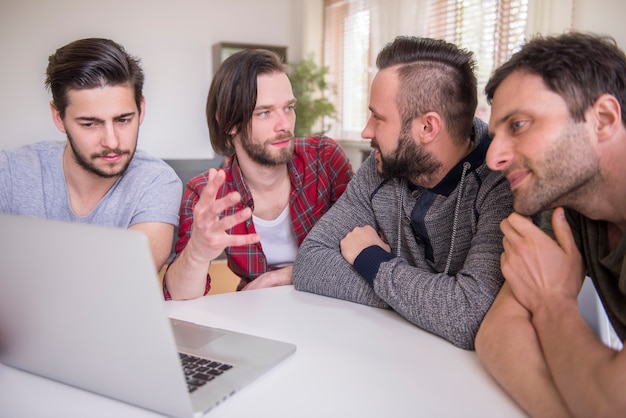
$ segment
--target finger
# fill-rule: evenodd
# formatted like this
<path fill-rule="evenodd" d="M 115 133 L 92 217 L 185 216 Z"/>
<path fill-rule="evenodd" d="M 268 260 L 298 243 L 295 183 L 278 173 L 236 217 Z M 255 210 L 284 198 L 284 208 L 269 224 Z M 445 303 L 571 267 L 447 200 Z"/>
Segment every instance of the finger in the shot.
<path fill-rule="evenodd" d="M 231 215 L 225 216 L 219 221 L 220 229 L 226 231 L 239 224 L 248 220 L 252 215 L 252 210 L 248 207 L 246 207 L 241 210 Z"/>
<path fill-rule="evenodd" d="M 259 234 L 256 233 L 252 234 L 232 234 L 234 235 L 226 234 L 225 243 L 226 243 L 225 247 L 245 246 L 257 243 L 260 241 L 261 237 Z"/>
<path fill-rule="evenodd" d="M 579 251 L 578 250 L 570 226 L 565 217 L 564 209 L 560 207 L 554 210 L 552 216 L 552 225 L 557 242 L 566 253 L 571 254 Z"/>
<path fill-rule="evenodd" d="M 205 205 L 196 205 L 193 210 L 194 221 L 194 225 L 200 228 L 210 228 L 210 227 L 224 230 L 226 228 L 220 224 L 220 215 L 230 207 L 240 201 L 240 197 L 238 193 L 234 192 L 222 198 L 211 202 L 205 201 Z"/>
<path fill-rule="evenodd" d="M 536 232 L 538 228 L 533 222 L 531 218 L 514 212 L 506 218 L 507 223 L 510 228 L 510 233 L 514 232 L 515 233 L 523 237 L 530 235 Z"/>
<path fill-rule="evenodd" d="M 508 260 L 506 251 L 502 253 L 500 257 L 501 271 L 504 277 L 508 279 L 509 267 Z"/>
<path fill-rule="evenodd" d="M 372 226 L 368 224 L 361 227 L 363 230 L 364 231 L 371 234 L 377 234 L 377 233 L 373 226 Z"/>
<path fill-rule="evenodd" d="M 196 206 L 205 206 L 209 204 L 216 199 L 217 192 L 223 184 L 225 180 L 225 172 L 222 170 L 217 170 L 212 168 L 208 170 L 207 179 L 207 183 L 200 192 L 199 200 Z"/>

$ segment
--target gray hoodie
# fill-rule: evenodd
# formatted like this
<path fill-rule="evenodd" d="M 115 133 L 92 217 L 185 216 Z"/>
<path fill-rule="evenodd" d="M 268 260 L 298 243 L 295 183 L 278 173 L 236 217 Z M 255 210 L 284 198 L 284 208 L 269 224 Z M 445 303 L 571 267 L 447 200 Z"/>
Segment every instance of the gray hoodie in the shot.
<path fill-rule="evenodd" d="M 345 193 L 317 223 L 302 244 L 293 267 L 293 281 L 296 289 L 351 301 L 376 307 L 393 309 L 412 323 L 465 349 L 473 349 L 475 335 L 482 320 L 503 283 L 500 267 L 500 256 L 503 250 L 499 222 L 512 212 L 512 194 L 508 183 L 501 173 L 492 171 L 484 163 L 490 140 L 485 123 L 475 118 L 472 140 L 476 143 L 474 150 L 451 170 L 439 184 L 429 190 L 400 179 L 385 179 L 377 172 L 375 159 L 370 155 L 350 182 Z M 353 227 L 372 225 L 392 248 L 392 254 L 377 246 L 367 247 L 356 259 L 353 267 L 345 261 L 340 252 L 340 241 Z"/>

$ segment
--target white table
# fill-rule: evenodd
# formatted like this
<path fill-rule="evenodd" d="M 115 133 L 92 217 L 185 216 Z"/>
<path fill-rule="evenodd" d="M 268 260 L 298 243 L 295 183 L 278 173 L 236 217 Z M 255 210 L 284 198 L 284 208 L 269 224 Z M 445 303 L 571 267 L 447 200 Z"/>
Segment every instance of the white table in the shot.
<path fill-rule="evenodd" d="M 165 302 L 168 315 L 172 317 L 290 342 L 297 345 L 296 353 L 209 413 L 210 417 L 480 417 L 520 417 L 525 415 L 482 369 L 474 352 L 461 350 L 444 340 L 417 328 L 392 311 L 378 309 L 297 291 L 291 286 L 210 296 L 190 301 Z M 156 416 L 150 412 L 25 373 L 0 365 L 0 417 L 60 416 L 145 417 Z"/>

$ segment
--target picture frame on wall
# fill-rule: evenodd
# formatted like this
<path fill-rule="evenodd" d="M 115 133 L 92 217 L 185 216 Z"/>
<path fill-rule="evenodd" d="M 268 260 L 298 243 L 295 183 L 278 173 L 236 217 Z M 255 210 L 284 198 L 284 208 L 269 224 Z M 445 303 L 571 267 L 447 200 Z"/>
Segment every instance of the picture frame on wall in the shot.
<path fill-rule="evenodd" d="M 246 49 L 265 49 L 270 50 L 278 54 L 282 58 L 283 62 L 287 63 L 287 47 L 285 46 L 257 44 L 239 43 L 225 42 L 221 42 L 213 45 L 212 56 L 213 54 L 213 74 L 222 62 L 231 55 L 239 51 Z"/>

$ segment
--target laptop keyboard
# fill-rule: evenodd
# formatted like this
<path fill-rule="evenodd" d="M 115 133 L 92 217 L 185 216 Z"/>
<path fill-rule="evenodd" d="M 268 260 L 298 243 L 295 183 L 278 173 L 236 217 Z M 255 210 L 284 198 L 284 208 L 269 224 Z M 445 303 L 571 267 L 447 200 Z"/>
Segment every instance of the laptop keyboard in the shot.
<path fill-rule="evenodd" d="M 188 387 L 190 393 L 221 375 L 234 367 L 231 365 L 204 358 L 194 356 L 183 353 L 179 353 L 179 355 L 184 371 Z"/>

